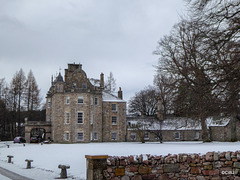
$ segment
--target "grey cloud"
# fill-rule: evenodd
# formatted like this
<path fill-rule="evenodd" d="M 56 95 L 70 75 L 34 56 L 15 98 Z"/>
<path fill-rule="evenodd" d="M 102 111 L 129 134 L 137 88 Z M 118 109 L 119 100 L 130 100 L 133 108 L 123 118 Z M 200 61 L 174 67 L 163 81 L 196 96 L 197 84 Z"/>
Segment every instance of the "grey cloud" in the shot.
<path fill-rule="evenodd" d="M 155 48 L 160 37 L 169 32 L 174 23 L 178 20 L 178 13 L 184 10 L 184 1 L 168 0 L 100 0 L 43 0 L 39 1 L 25 0 L 0 0 L 0 78 L 5 77 L 10 81 L 14 73 L 22 67 L 26 74 L 31 68 L 41 88 L 42 97 L 44 97 L 50 85 L 50 81 L 51 75 L 59 71 L 59 66 L 63 69 L 67 67 L 67 63 L 78 62 L 83 63 L 83 68 L 90 78 L 98 78 L 101 72 L 105 73 L 105 78 L 112 71 L 117 81 L 117 85 L 122 87 L 127 98 L 134 95 L 133 91 L 137 92 L 153 82 L 154 69 L 152 63 L 157 62 L 157 58 L 151 54 Z"/>

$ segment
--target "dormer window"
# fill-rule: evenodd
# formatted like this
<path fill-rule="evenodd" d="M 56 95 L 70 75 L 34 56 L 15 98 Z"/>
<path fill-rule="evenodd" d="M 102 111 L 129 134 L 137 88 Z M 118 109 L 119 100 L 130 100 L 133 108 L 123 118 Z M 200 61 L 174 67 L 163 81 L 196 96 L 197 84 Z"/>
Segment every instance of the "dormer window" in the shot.
<path fill-rule="evenodd" d="M 73 88 L 76 88 L 77 85 L 74 81 L 73 86 Z"/>
<path fill-rule="evenodd" d="M 87 83 L 82 83 L 82 89 L 87 89 Z"/>

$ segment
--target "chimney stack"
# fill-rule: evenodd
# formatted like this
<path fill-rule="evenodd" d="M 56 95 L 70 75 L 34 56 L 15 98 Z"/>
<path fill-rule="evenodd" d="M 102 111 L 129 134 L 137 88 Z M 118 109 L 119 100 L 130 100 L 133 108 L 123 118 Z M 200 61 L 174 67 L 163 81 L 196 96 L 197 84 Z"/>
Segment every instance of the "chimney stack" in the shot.
<path fill-rule="evenodd" d="M 102 72 L 100 75 L 100 87 L 104 88 L 104 74 Z"/>
<path fill-rule="evenodd" d="M 118 98 L 123 99 L 121 87 L 119 87 L 118 96 Z"/>

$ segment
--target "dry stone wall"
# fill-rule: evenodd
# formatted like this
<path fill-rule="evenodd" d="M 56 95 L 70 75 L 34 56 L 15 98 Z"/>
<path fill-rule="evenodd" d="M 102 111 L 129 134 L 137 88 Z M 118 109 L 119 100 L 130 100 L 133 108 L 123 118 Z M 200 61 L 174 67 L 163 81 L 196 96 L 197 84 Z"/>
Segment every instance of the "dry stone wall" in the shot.
<path fill-rule="evenodd" d="M 156 156 L 148 155 L 144 158 L 142 155 L 138 156 L 118 157 L 114 156 L 108 158 L 107 163 L 107 169 L 103 172 L 107 180 L 165 180 L 169 179 L 182 180 L 221 180 L 225 180 L 229 179 L 236 180 L 240 180 L 240 151 L 235 152 L 209 152 L 203 155 L 197 154 L 184 154 L 161 156 Z"/>

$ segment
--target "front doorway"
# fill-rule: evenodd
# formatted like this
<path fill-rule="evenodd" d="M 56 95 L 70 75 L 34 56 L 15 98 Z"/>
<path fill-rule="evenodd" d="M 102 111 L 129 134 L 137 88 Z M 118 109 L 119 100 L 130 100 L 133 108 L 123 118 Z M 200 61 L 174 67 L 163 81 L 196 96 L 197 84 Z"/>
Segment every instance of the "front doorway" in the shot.
<path fill-rule="evenodd" d="M 46 130 L 42 128 L 34 128 L 31 130 L 30 137 L 37 137 L 40 143 L 41 142 L 43 141 L 47 139 L 45 139 L 46 137 Z"/>

